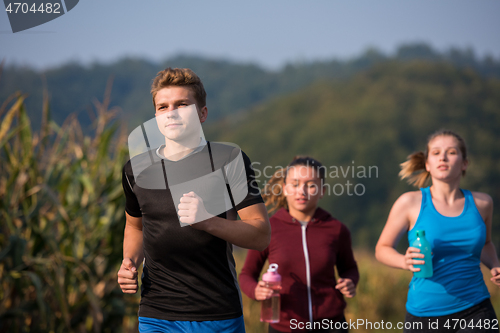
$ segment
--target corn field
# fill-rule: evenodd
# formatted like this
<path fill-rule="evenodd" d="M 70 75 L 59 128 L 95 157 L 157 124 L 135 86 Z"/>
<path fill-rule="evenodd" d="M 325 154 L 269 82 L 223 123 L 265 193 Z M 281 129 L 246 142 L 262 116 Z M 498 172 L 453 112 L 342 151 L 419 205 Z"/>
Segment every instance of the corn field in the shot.
<path fill-rule="evenodd" d="M 44 101 L 40 130 L 35 132 L 24 107 L 24 95 L 18 94 L 3 103 L 0 109 L 1 124 L 0 129 L 0 250 L 0 332 L 127 332 L 127 317 L 133 318 L 136 311 L 136 297 L 127 302 L 116 282 L 116 273 L 122 258 L 122 246 L 124 223 L 124 202 L 121 185 L 121 167 L 127 157 L 125 134 L 118 133 L 118 125 L 111 122 L 117 110 L 108 110 L 109 88 L 102 103 L 95 101 L 95 119 L 91 136 L 85 135 L 75 116 L 70 116 L 61 127 L 50 120 L 48 98 Z"/>

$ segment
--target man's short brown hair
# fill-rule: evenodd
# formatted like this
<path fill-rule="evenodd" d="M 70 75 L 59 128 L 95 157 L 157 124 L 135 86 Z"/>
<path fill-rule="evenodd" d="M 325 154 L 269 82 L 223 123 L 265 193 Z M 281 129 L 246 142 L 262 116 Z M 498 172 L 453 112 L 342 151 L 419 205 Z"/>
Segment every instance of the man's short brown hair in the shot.
<path fill-rule="evenodd" d="M 153 100 L 153 105 L 155 105 L 155 98 L 158 91 L 169 86 L 187 86 L 192 90 L 199 109 L 206 106 L 206 92 L 200 79 L 191 69 L 185 68 L 171 68 L 169 67 L 164 70 L 158 72 L 156 78 L 155 78 L 151 87 L 151 92 Z"/>

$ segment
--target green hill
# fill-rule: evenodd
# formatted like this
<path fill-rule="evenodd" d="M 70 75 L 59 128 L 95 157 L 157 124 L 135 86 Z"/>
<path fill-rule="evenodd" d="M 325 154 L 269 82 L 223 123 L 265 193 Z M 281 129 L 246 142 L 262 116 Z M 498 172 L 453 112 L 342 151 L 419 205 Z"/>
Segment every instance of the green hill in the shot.
<path fill-rule="evenodd" d="M 95 99 L 102 100 L 107 83 L 112 83 L 110 98 L 110 107 L 118 107 L 122 110 L 121 117 L 129 123 L 129 128 L 135 128 L 140 122 L 151 119 L 153 112 L 149 88 L 152 80 L 158 71 L 167 67 L 188 67 L 193 69 L 202 79 L 207 90 L 210 115 L 209 121 L 213 122 L 225 116 L 236 113 L 243 113 L 250 108 L 269 99 L 300 90 L 318 80 L 325 79 L 346 79 L 377 64 L 394 60 L 407 61 L 421 59 L 432 62 L 446 61 L 460 67 L 472 68 L 484 77 L 500 77 L 500 61 L 490 58 L 478 59 L 471 50 L 451 50 L 441 54 L 425 44 L 401 45 L 396 54 L 391 56 L 385 55 L 374 49 L 370 49 L 359 56 L 348 60 L 333 60 L 302 63 L 290 63 L 278 70 L 267 70 L 255 64 L 244 64 L 225 60 L 183 55 L 157 63 L 135 58 L 125 58 L 109 64 L 94 63 L 86 66 L 76 63 L 68 63 L 55 68 L 40 71 L 16 66 L 4 68 L 0 80 L 0 100 L 4 100 L 17 90 L 29 95 L 26 101 L 27 110 L 34 124 L 38 124 L 42 116 L 37 111 L 42 103 L 43 89 L 46 88 L 50 97 L 52 118 L 60 125 L 68 115 L 76 112 L 84 128 L 88 127 L 90 123 L 89 110 L 93 109 Z"/>
<path fill-rule="evenodd" d="M 256 107 L 243 116 L 231 117 L 204 129 L 206 136 L 217 141 L 236 142 L 251 158 L 262 187 L 276 166 L 286 166 L 294 155 L 307 154 L 319 159 L 329 170 L 327 177 L 329 192 L 322 200 L 322 205 L 351 228 L 355 245 L 373 248 L 384 225 L 390 208 L 397 197 L 412 187 L 398 180 L 399 165 L 412 151 L 425 149 L 426 136 L 439 129 L 447 128 L 462 134 L 468 145 L 471 163 L 462 187 L 489 193 L 498 205 L 500 197 L 500 145 L 500 80 L 484 78 L 470 69 L 459 69 L 448 64 L 414 61 L 410 62 L 390 62 L 379 65 L 348 80 L 317 82 L 298 92 L 277 98 Z M 495 222 L 495 240 L 499 240 L 500 226 Z"/>

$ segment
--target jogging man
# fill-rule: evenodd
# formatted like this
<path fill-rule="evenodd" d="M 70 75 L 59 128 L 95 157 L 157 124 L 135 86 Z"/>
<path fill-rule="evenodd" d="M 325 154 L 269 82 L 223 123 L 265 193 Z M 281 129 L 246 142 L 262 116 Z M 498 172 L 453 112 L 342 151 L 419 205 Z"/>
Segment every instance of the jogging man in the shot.
<path fill-rule="evenodd" d="M 156 113 L 152 121 L 141 126 L 135 133 L 139 143 L 129 138 L 131 158 L 123 168 L 123 186 L 126 198 L 126 224 L 124 234 L 123 261 L 118 274 L 118 282 L 124 293 L 135 293 L 138 289 L 137 267 L 144 262 L 139 313 L 139 332 L 244 332 L 241 298 L 232 253 L 232 244 L 245 248 L 263 250 L 269 245 L 271 232 L 267 212 L 256 183 L 250 160 L 239 148 L 224 144 L 207 142 L 203 137 L 201 125 L 207 118 L 206 93 L 199 77 L 189 69 L 168 68 L 159 72 L 152 85 L 151 91 Z M 153 128 L 161 133 L 164 144 L 153 146 Z M 132 151 L 138 147 L 143 147 L 142 153 L 133 156 Z"/>

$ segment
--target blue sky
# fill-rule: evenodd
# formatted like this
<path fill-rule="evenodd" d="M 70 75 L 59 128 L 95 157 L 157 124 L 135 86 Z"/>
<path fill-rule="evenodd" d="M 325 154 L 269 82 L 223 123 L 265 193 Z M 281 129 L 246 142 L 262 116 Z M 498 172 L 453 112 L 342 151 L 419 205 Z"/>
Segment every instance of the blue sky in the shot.
<path fill-rule="evenodd" d="M 470 46 L 480 58 L 488 54 L 500 60 L 500 0 L 442 0 L 438 1 L 368 0 L 328 0 L 291 1 L 279 0 L 228 1 L 112 0 L 81 0 L 73 10 L 52 21 L 31 29 L 13 34 L 5 11 L 0 11 L 0 59 L 5 59 L 7 64 L 29 65 L 38 68 L 54 67 L 70 61 L 76 61 L 86 64 L 96 61 L 107 63 L 126 56 L 141 57 L 157 61 L 183 53 L 259 64 L 268 68 L 278 68 L 288 62 L 349 58 L 360 54 L 369 47 L 375 47 L 386 53 L 393 53 L 401 43 L 426 42 L 441 52 L 451 47 L 465 48 Z"/>

